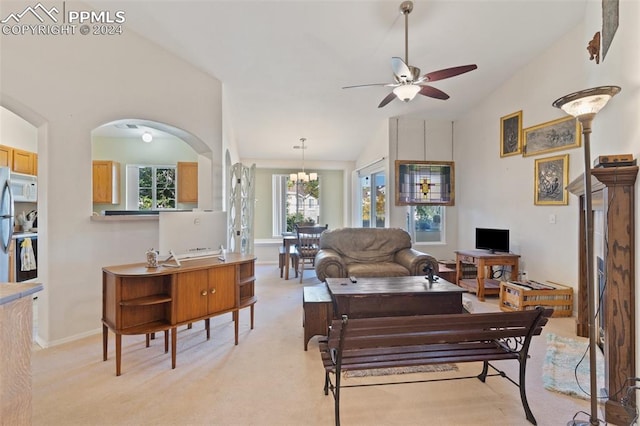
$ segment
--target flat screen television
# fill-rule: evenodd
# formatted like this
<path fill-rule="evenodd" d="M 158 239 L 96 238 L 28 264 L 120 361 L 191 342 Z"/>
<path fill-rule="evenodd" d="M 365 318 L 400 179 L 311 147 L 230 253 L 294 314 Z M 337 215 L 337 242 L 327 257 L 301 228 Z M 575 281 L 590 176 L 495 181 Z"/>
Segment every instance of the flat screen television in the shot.
<path fill-rule="evenodd" d="M 496 252 L 509 252 L 510 248 L 509 235 L 509 229 L 503 229 L 481 228 L 476 228 L 476 249 L 483 249 L 488 250 L 493 253 Z"/>

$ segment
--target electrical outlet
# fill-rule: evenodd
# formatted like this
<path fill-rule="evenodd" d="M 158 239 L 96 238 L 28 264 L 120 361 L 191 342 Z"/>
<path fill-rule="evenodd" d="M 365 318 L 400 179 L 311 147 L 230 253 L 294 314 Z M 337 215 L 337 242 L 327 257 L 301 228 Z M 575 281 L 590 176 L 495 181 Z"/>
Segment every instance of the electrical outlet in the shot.
<path fill-rule="evenodd" d="M 550 214 L 549 217 L 549 223 L 552 224 L 556 224 L 556 215 L 554 214 Z"/>
<path fill-rule="evenodd" d="M 527 273 L 526 271 L 522 271 L 520 274 L 520 280 L 522 281 L 526 281 L 527 279 Z"/>

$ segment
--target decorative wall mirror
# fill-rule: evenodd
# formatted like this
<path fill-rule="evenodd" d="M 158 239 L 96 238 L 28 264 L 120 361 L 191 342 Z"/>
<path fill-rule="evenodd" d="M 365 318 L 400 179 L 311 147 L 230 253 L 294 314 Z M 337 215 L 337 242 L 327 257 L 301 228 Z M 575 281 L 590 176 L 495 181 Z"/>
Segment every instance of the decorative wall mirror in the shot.
<path fill-rule="evenodd" d="M 451 206 L 455 205 L 454 194 L 455 179 L 454 162 L 450 161 L 421 161 L 395 160 L 396 206 L 415 205 L 438 205 Z"/>

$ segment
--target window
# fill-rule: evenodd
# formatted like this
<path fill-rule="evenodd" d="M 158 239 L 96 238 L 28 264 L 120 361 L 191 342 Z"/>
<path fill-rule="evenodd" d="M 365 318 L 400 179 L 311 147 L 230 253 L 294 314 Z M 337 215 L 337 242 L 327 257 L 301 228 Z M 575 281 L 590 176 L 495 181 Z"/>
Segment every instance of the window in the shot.
<path fill-rule="evenodd" d="M 439 205 L 435 206 L 431 205 L 421 205 L 419 206 L 410 206 L 408 215 L 407 228 L 412 237 L 414 243 L 445 243 L 445 207 Z"/>
<path fill-rule="evenodd" d="M 126 209 L 130 210 L 163 210 L 176 208 L 176 166 L 171 166 L 127 165 L 126 183 L 127 193 Z"/>
<path fill-rule="evenodd" d="M 364 175 L 359 178 L 360 188 L 360 201 L 361 209 L 360 214 L 362 227 L 374 227 L 385 228 L 386 194 L 386 181 L 384 171 L 375 173 Z M 370 182 L 374 183 L 373 189 Z"/>
<path fill-rule="evenodd" d="M 302 222 L 317 224 L 320 223 L 320 192 L 319 179 L 314 181 L 304 182 L 294 182 L 289 179 L 289 175 L 272 175 L 272 200 L 273 212 L 272 231 L 274 236 L 280 236 L 284 232 L 294 232 L 294 224 Z"/>

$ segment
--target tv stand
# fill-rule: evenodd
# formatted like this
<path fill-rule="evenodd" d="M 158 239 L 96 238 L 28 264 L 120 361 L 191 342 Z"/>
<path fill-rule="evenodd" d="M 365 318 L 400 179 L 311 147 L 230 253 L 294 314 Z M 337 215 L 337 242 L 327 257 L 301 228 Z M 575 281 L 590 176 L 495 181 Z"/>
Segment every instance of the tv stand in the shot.
<path fill-rule="evenodd" d="M 479 301 L 484 301 L 486 295 L 500 295 L 500 289 L 499 281 L 493 278 L 492 266 L 511 266 L 511 277 L 517 278 L 519 270 L 519 259 L 520 255 L 509 253 L 494 253 L 484 250 L 463 250 L 461 251 L 456 251 L 456 284 L 476 294 Z M 462 279 L 462 263 L 467 263 L 476 265 L 477 269 L 477 275 L 476 279 Z M 488 276 L 485 268 L 489 267 L 489 271 Z"/>

